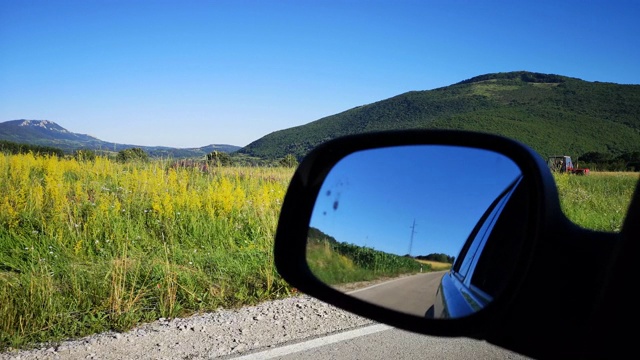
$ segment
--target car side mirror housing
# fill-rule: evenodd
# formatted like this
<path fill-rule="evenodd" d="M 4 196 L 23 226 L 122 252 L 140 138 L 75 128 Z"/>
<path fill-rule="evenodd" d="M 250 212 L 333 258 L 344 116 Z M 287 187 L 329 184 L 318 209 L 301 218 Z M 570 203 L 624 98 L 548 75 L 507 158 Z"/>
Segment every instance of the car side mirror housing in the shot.
<path fill-rule="evenodd" d="M 640 208 L 640 181 L 637 186 L 620 233 L 599 232 L 582 228 L 571 222 L 562 212 L 554 177 L 544 159 L 530 148 L 514 140 L 490 134 L 448 130 L 408 130 L 355 135 L 334 139 L 315 148 L 304 158 L 294 173 L 284 200 L 276 232 L 274 254 L 276 268 L 283 278 L 300 291 L 348 311 L 400 329 L 428 335 L 477 338 L 533 358 L 605 358 L 631 351 L 633 333 L 623 330 L 607 332 L 601 329 L 623 329 L 636 319 L 627 314 L 633 300 L 628 285 L 635 274 L 631 257 L 636 254 Z M 450 265 L 438 277 L 430 279 L 416 268 L 416 264 L 425 255 L 444 255 L 437 259 Z M 351 286 L 358 281 L 362 268 L 365 276 L 387 276 L 392 280 L 365 291 Z M 391 262 L 399 271 L 385 275 L 383 265 Z M 390 284 L 397 290 L 389 292 L 385 287 Z M 439 284 L 429 290 L 429 281 Z M 409 274 L 396 280 L 398 274 Z"/>
<path fill-rule="evenodd" d="M 415 130 L 363 134 L 334 139 L 319 146 L 306 156 L 294 174 L 284 201 L 276 233 L 274 253 L 277 270 L 292 286 L 303 292 L 346 310 L 406 330 L 434 335 L 482 337 L 480 331 L 507 308 L 526 273 L 542 217 L 558 205 L 547 200 L 557 198 L 554 180 L 543 159 L 525 145 L 503 137 L 486 134 L 457 131 Z"/>

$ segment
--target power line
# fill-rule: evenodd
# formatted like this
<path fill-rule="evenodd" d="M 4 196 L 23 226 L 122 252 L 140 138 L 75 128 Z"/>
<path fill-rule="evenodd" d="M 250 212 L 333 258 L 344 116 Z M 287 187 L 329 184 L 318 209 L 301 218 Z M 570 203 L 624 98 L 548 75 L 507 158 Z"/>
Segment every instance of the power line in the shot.
<path fill-rule="evenodd" d="M 411 255 L 413 242 L 414 234 L 416 233 L 415 229 L 416 225 L 415 218 L 412 225 L 410 228 L 412 229 L 410 239 L 409 250 L 408 255 Z"/>

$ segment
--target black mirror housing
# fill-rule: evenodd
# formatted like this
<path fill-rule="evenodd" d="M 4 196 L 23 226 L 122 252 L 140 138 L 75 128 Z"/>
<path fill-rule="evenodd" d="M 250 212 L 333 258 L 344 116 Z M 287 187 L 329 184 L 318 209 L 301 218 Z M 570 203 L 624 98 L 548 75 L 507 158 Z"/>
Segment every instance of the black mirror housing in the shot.
<path fill-rule="evenodd" d="M 542 225 L 561 217 L 556 187 L 551 173 L 542 157 L 523 144 L 506 138 L 490 134 L 443 130 L 408 130 L 355 135 L 331 140 L 317 147 L 304 158 L 294 174 L 284 201 L 276 233 L 274 253 L 276 267 L 285 280 L 300 291 L 356 314 L 405 330 L 436 336 L 464 336 L 482 339 L 490 337 L 491 329 L 506 315 L 528 271 Z M 519 167 L 526 182 L 526 234 L 515 251 L 509 255 L 517 258 L 516 264 L 503 291 L 486 307 L 472 315 L 456 319 L 423 319 L 360 300 L 340 292 L 318 280 L 310 270 L 306 260 L 306 244 L 312 212 L 323 182 L 334 165 L 349 154 L 365 150 L 408 145 L 442 145 L 489 150 L 507 157 Z"/>

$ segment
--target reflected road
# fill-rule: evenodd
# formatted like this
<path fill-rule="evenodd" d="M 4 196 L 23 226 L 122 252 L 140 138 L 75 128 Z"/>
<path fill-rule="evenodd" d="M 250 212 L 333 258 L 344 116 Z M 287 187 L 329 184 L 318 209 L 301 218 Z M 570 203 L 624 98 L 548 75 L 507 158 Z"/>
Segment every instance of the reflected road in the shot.
<path fill-rule="evenodd" d="M 433 304 L 436 292 L 441 279 L 446 271 L 433 272 L 423 273 L 392 280 L 369 287 L 349 292 L 350 295 L 357 298 L 368 302 L 395 310 L 422 317 L 426 314 L 425 313 Z"/>

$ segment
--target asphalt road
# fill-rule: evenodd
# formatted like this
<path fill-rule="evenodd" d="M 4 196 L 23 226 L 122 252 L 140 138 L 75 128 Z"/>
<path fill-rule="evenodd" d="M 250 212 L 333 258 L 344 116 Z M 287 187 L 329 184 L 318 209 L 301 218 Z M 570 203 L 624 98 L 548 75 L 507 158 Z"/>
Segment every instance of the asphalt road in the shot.
<path fill-rule="evenodd" d="M 256 360 L 277 359 L 282 360 L 305 359 L 338 359 L 342 360 L 363 359 L 516 359 L 530 359 L 519 354 L 501 348 L 484 341 L 466 338 L 443 338 L 412 333 L 394 328 L 383 324 L 374 323 L 369 325 L 285 344 L 266 350 L 259 351 L 232 358 L 236 360 Z M 433 302 L 434 296 L 441 278 L 445 272 L 425 273 L 393 280 L 350 292 L 354 296 L 373 303 L 422 317 Z"/>
<path fill-rule="evenodd" d="M 385 307 L 417 316 L 424 317 L 426 311 L 432 306 L 440 280 L 446 271 L 430 272 L 401 278 L 389 281 L 369 287 L 349 292 L 349 294 L 357 298 Z"/>
<path fill-rule="evenodd" d="M 281 360 L 318 359 L 338 359 L 342 360 L 363 359 L 517 359 L 530 359 L 519 354 L 501 348 L 484 341 L 466 338 L 443 338 L 412 333 L 381 324 L 375 324 L 282 345 L 275 348 L 256 352 L 233 358 L 237 360 L 256 360 L 277 359 Z M 422 317 L 426 311 L 433 303 L 434 296 L 441 278 L 445 271 L 433 273 L 425 273 L 393 280 L 361 289 L 349 292 L 353 296 L 373 303 Z"/>
<path fill-rule="evenodd" d="M 233 358 L 237 360 L 259 360 L 276 359 L 280 360 L 329 359 L 344 360 L 367 359 L 373 360 L 404 359 L 510 359 L 516 360 L 529 358 L 501 348 L 483 341 L 465 338 L 441 338 L 412 333 L 389 327 L 385 325 L 378 324 L 319 338 Z"/>

